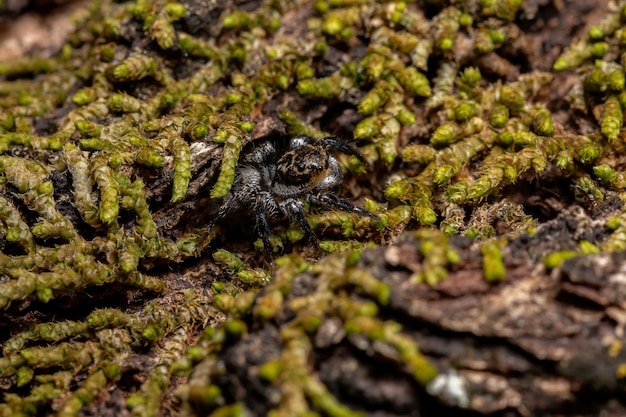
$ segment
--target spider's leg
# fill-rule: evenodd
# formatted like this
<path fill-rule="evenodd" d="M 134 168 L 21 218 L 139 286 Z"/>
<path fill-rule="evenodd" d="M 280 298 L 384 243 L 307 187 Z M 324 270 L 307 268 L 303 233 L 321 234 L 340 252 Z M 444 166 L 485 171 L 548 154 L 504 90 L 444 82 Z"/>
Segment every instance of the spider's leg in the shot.
<path fill-rule="evenodd" d="M 290 221 L 294 221 L 298 223 L 298 224 L 311 241 L 316 247 L 316 248 L 321 250 L 319 240 L 310 225 L 306 219 L 305 214 L 304 206 L 302 202 L 298 200 L 290 200 L 284 205 L 284 209 L 287 213 Z"/>
<path fill-rule="evenodd" d="M 263 210 L 259 210 L 255 213 L 256 221 L 256 228 L 259 234 L 263 243 L 264 251 L 268 257 L 272 258 L 272 249 L 269 237 L 271 233 L 271 229 L 265 213 Z"/>
<path fill-rule="evenodd" d="M 257 195 L 255 206 L 255 211 L 256 229 L 260 236 L 264 246 L 264 250 L 267 256 L 271 258 L 272 256 L 272 249 L 270 241 L 271 229 L 268 219 L 268 217 L 278 217 L 282 212 L 279 205 L 269 192 L 262 192 Z"/>
<path fill-rule="evenodd" d="M 355 156 L 360 161 L 367 166 L 367 162 L 361 153 L 351 144 L 345 141 L 340 140 L 334 136 L 328 136 L 320 140 L 321 144 L 326 150 L 331 151 L 337 151 L 343 153 L 347 155 Z"/>
<path fill-rule="evenodd" d="M 346 212 L 355 213 L 364 216 L 370 217 L 376 220 L 380 220 L 379 216 L 367 210 L 357 207 L 350 202 L 335 195 L 330 193 L 321 193 L 309 196 L 309 202 L 312 204 L 327 208 L 335 208 Z"/>
<path fill-rule="evenodd" d="M 210 221 L 212 224 L 216 224 L 220 222 L 230 215 L 238 210 L 240 206 L 236 198 L 232 196 L 228 196 L 226 201 L 219 207 L 218 211 L 215 215 Z"/>
<path fill-rule="evenodd" d="M 254 206 L 260 188 L 261 174 L 254 167 L 247 165 L 242 165 L 234 180 L 232 188 L 226 196 L 214 217 L 211 219 L 211 223 L 216 224 L 235 213 L 247 210 Z"/>

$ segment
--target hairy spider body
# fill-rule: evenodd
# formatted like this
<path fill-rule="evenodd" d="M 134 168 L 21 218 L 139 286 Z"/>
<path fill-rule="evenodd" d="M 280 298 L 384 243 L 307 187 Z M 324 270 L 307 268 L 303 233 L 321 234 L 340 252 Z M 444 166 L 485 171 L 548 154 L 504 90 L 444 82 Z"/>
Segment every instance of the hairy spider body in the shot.
<path fill-rule="evenodd" d="M 243 153 L 237 169 L 233 185 L 229 194 L 225 197 L 211 223 L 217 223 L 236 214 L 250 215 L 254 217 L 256 229 L 262 240 L 266 252 L 270 253 L 269 237 L 271 233 L 270 222 L 287 219 L 298 224 L 313 243 L 319 248 L 319 241 L 306 219 L 305 202 L 326 209 L 337 209 L 377 218 L 377 216 L 333 194 L 343 181 L 343 175 L 340 165 L 333 154 L 342 153 L 363 158 L 356 149 L 332 136 L 317 140 L 308 136 L 296 136 L 285 142 L 265 140 L 258 143 L 252 143 L 250 148 Z"/>

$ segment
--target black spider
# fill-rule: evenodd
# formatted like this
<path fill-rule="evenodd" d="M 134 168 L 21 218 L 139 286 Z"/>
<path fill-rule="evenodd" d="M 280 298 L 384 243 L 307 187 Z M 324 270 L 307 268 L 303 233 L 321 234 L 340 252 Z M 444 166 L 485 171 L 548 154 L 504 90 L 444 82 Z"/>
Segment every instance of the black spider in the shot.
<path fill-rule="evenodd" d="M 336 209 L 378 219 L 376 215 L 349 202 L 332 193 L 342 184 L 343 174 L 339 164 L 333 154 L 342 153 L 355 156 L 363 161 L 362 157 L 356 149 L 332 136 L 317 140 L 308 136 L 296 136 L 287 141 L 269 140 L 252 143 L 250 148 L 241 155 L 231 191 L 227 194 L 212 221 L 213 225 L 235 214 L 254 216 L 257 231 L 262 239 L 266 253 L 270 253 L 269 237 L 271 233 L 270 221 L 279 221 L 286 218 L 291 222 L 296 222 L 315 245 L 319 248 L 319 241 L 306 219 L 303 199 L 311 205 L 327 209 Z"/>

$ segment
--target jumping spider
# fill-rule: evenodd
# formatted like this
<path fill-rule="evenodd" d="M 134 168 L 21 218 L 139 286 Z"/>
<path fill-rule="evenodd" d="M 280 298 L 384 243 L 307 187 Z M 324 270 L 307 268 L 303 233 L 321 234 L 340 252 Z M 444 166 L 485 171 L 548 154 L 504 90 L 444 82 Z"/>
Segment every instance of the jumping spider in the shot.
<path fill-rule="evenodd" d="M 277 141 L 266 140 L 252 143 L 250 149 L 242 153 L 231 191 L 224 199 L 212 221 L 213 225 L 236 213 L 254 216 L 256 229 L 262 240 L 266 253 L 270 254 L 270 243 L 269 239 L 271 232 L 270 221 L 279 221 L 286 218 L 291 222 L 296 222 L 315 245 L 319 248 L 319 240 L 306 219 L 304 200 L 310 205 L 327 209 L 336 209 L 378 219 L 378 216 L 333 194 L 343 181 L 343 173 L 337 160 L 333 154 L 342 153 L 355 156 L 363 161 L 362 156 L 356 149 L 332 136 L 317 140 L 308 136 L 300 135 L 284 141 Z"/>

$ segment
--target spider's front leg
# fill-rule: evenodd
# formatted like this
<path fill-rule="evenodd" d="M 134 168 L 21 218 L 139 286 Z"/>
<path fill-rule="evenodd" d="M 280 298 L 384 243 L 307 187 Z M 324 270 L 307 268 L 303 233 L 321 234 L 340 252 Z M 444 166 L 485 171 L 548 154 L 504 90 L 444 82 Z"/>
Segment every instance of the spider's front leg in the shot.
<path fill-rule="evenodd" d="M 296 221 L 301 228 L 318 250 L 321 250 L 319 240 L 315 234 L 313 230 L 306 219 L 304 205 L 301 200 L 290 199 L 282 204 L 284 210 L 287 214 L 289 219 L 291 222 Z"/>
<path fill-rule="evenodd" d="M 326 209 L 338 209 L 347 212 L 369 217 L 376 220 L 380 220 L 379 216 L 367 210 L 357 207 L 350 202 L 331 193 L 325 193 L 323 192 L 316 195 L 310 195 L 308 198 L 310 204 L 320 206 Z"/>
<path fill-rule="evenodd" d="M 331 151 L 340 152 L 344 154 L 356 157 L 360 161 L 367 166 L 367 162 L 361 153 L 351 144 L 347 142 L 340 140 L 334 136 L 328 136 L 319 140 L 322 145 L 327 151 Z"/>

